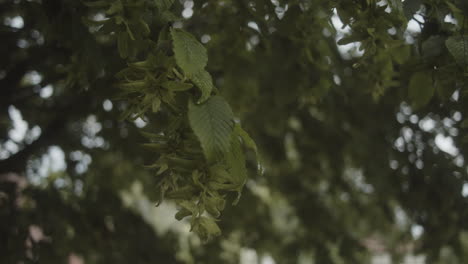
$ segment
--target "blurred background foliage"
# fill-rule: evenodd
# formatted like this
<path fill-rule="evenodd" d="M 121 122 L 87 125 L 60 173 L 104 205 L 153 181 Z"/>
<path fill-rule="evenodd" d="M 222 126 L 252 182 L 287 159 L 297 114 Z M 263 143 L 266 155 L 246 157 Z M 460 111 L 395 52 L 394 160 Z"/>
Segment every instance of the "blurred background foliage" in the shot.
<path fill-rule="evenodd" d="M 106 19 L 106 14 L 88 6 L 94 1 L 54 0 L 0 0 L 0 263 L 369 263 L 390 258 L 397 264 L 408 258 L 408 254 L 422 256 L 426 263 L 468 263 L 468 176 L 465 161 L 466 152 L 467 78 L 468 46 L 466 33 L 468 6 L 464 0 L 349 0 L 345 1 L 303 0 L 176 1 L 164 15 L 156 16 L 141 10 L 141 17 L 149 26 L 151 39 L 157 39 L 162 26 L 168 25 L 191 32 L 207 48 L 209 60 L 207 68 L 220 92 L 227 100 L 245 129 L 257 143 L 262 163 L 263 174 L 255 174 L 255 158 L 249 157 L 250 176 L 237 206 L 227 204 L 219 223 L 223 235 L 204 243 L 189 231 L 189 222 L 174 220 L 175 206 L 170 201 L 154 207 L 158 197 L 155 172 L 141 166 L 154 160 L 154 154 L 140 147 L 145 140 L 138 131 L 155 130 L 166 121 L 159 115 L 146 115 L 133 121 L 119 121 L 119 117 L 129 106 L 125 102 L 113 100 L 117 94 L 115 74 L 126 67 L 114 29 L 99 30 L 95 23 Z M 104 0 L 95 2 L 132 4 L 143 2 L 170 5 L 171 0 Z M 142 59 L 127 49 L 129 59 Z"/>

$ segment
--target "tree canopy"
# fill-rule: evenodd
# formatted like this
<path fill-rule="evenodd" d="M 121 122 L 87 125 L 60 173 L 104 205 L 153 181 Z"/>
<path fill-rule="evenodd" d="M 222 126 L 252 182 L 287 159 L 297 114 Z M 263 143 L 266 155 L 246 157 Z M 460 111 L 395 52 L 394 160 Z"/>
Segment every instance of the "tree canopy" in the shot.
<path fill-rule="evenodd" d="M 267 263 L 370 263 L 374 254 L 388 253 L 397 264 L 407 254 L 422 254 L 428 263 L 466 263 L 468 259 L 468 172 L 464 157 L 468 154 L 466 131 L 468 65 L 468 2 L 461 0 L 199 0 L 0 0 L 0 263 L 228 263 L 247 263 L 244 258 L 249 251 Z"/>

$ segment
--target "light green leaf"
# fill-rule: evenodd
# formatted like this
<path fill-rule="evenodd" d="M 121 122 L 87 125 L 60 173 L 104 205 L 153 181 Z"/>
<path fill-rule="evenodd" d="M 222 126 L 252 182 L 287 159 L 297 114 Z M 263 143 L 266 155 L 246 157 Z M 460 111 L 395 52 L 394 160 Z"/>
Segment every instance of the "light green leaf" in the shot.
<path fill-rule="evenodd" d="M 133 82 L 126 83 L 122 83 L 118 84 L 118 87 L 128 92 L 137 92 L 141 90 L 146 88 L 148 85 L 149 84 L 145 81 L 131 81 Z"/>
<path fill-rule="evenodd" d="M 224 154 L 230 149 L 231 136 L 234 128 L 233 117 L 233 113 L 227 102 L 221 96 L 213 96 L 204 103 L 199 105 L 194 104 L 192 101 L 189 101 L 188 114 L 190 125 L 201 143 L 203 150 L 208 161 L 213 161 L 222 158 Z"/>
<path fill-rule="evenodd" d="M 150 169 L 159 168 L 157 172 L 156 171 L 156 175 L 160 175 L 169 169 L 169 167 L 167 163 L 164 159 L 165 158 L 160 158 L 154 163 L 149 165 L 143 166 Z"/>
<path fill-rule="evenodd" d="M 209 171 L 210 173 L 210 177 L 209 181 L 207 185 L 210 190 L 223 191 L 238 191 L 240 186 L 237 182 L 235 178 L 228 172 L 226 166 L 224 165 L 217 164 L 215 165 L 210 167 Z"/>
<path fill-rule="evenodd" d="M 187 216 L 193 215 L 191 214 L 193 213 L 188 210 L 184 208 L 182 208 L 176 213 L 175 218 L 180 221 L 181 220 Z"/>
<path fill-rule="evenodd" d="M 193 231 L 199 235 L 202 240 L 206 241 L 215 236 L 219 236 L 221 233 L 221 231 L 219 227 L 215 222 L 213 219 L 206 217 L 201 217 L 194 219 L 194 221 L 192 224 Z"/>
<path fill-rule="evenodd" d="M 215 217 L 219 217 L 220 215 L 220 211 L 224 209 L 225 204 L 225 200 L 220 196 L 219 195 L 215 195 L 210 197 L 206 196 L 203 197 L 204 204 L 206 211 Z"/>
<path fill-rule="evenodd" d="M 427 72 L 418 72 L 413 74 L 410 80 L 409 85 L 409 98 L 412 100 L 413 104 L 416 108 L 421 107 L 425 105 L 429 102 L 432 97 L 434 93 L 434 87 L 431 74 Z"/>
<path fill-rule="evenodd" d="M 206 229 L 207 233 L 213 235 L 213 236 L 217 236 L 221 234 L 221 231 L 218 226 L 213 219 L 211 219 L 207 217 L 201 217 L 200 220 L 200 224 Z"/>
<path fill-rule="evenodd" d="M 159 134 L 142 131 L 139 131 L 142 135 L 143 136 L 146 138 L 153 140 L 165 141 L 166 139 L 166 138 L 163 134 Z"/>
<path fill-rule="evenodd" d="M 197 205 L 192 201 L 187 200 L 183 200 L 176 203 L 183 208 L 189 211 L 194 215 L 197 215 L 199 211 Z"/>
<path fill-rule="evenodd" d="M 240 124 L 236 124 L 235 127 L 236 134 L 239 135 L 246 147 L 254 151 L 256 155 L 258 154 L 257 149 L 256 143 L 255 142 L 246 131 L 242 128 Z"/>
<path fill-rule="evenodd" d="M 116 1 L 112 3 L 106 12 L 106 14 L 111 15 L 115 14 L 120 13 L 123 11 L 123 6 L 121 1 Z"/>
<path fill-rule="evenodd" d="M 260 173 L 261 167 L 260 160 L 256 144 L 255 142 L 246 131 L 242 128 L 240 124 L 236 124 L 235 127 L 235 134 L 237 134 L 242 140 L 245 146 L 253 151 L 254 151 L 255 157 L 257 163 L 257 167 L 258 173 Z"/>
<path fill-rule="evenodd" d="M 188 200 L 192 198 L 197 194 L 197 190 L 192 186 L 185 186 L 183 187 L 177 188 L 176 190 L 170 191 L 166 193 L 166 197 L 170 199 L 183 199 Z"/>
<path fill-rule="evenodd" d="M 245 165 L 245 156 L 240 143 L 238 136 L 234 135 L 231 140 L 231 144 L 229 152 L 226 155 L 226 161 L 228 168 L 229 173 L 231 174 L 234 181 L 238 184 L 244 184 L 246 180 L 247 176 L 247 171 Z"/>
<path fill-rule="evenodd" d="M 207 64 L 208 59 L 206 50 L 204 46 L 190 34 L 180 29 L 172 29 L 171 34 L 173 42 L 173 48 L 177 65 L 183 70 L 186 76 L 191 77 L 200 71 L 204 69 Z"/>
<path fill-rule="evenodd" d="M 201 96 L 199 100 L 198 99 L 198 103 L 202 103 L 206 101 L 210 96 L 212 91 L 214 88 L 212 78 L 210 74 L 205 70 L 200 70 L 202 71 L 199 71 L 191 77 L 191 79 L 196 86 L 198 87 L 201 92 Z"/>
<path fill-rule="evenodd" d="M 235 190 L 238 194 L 236 200 L 232 203 L 235 204 L 239 201 L 242 189 L 247 179 L 247 171 L 245 163 L 245 156 L 240 143 L 239 137 L 235 133 L 231 139 L 231 143 L 230 150 L 226 154 L 225 160 L 228 167 L 229 174 L 231 175 L 235 185 Z"/>
<path fill-rule="evenodd" d="M 231 175 L 229 174 L 224 165 L 219 164 L 215 164 L 209 168 L 210 176 L 211 176 L 211 180 L 216 182 L 221 183 L 232 182 L 233 180 Z"/>
<path fill-rule="evenodd" d="M 445 43 L 447 48 L 452 55 L 455 59 L 458 64 L 465 66 L 468 62 L 468 35 L 463 35 L 465 36 L 453 36 L 448 38 Z"/>
<path fill-rule="evenodd" d="M 169 168 L 167 163 L 162 163 L 159 167 L 159 169 L 156 174 L 157 175 L 161 175 L 163 173 Z"/>
<path fill-rule="evenodd" d="M 161 104 L 161 100 L 157 97 L 155 97 L 152 102 L 152 109 L 153 113 L 155 113 L 159 111 L 160 109 Z"/>

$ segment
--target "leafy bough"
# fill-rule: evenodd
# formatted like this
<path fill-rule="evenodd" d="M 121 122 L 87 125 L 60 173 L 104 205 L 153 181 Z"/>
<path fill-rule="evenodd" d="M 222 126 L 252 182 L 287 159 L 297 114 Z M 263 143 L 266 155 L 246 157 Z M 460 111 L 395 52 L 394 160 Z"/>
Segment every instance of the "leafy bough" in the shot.
<path fill-rule="evenodd" d="M 108 16 L 100 30 L 116 36 L 117 48 L 121 57 L 127 61 L 128 66 L 116 75 L 121 92 L 118 97 L 129 105 L 122 115 L 123 119 L 145 118 L 149 114 L 166 116 L 168 121 L 165 125 L 161 126 L 158 133 L 141 132 L 150 141 L 142 146 L 156 153 L 157 157 L 154 163 L 147 166 L 156 171 L 159 200 L 168 199 L 175 201 L 179 208 L 175 217 L 179 220 L 190 216 L 191 229 L 205 240 L 222 233 L 216 222 L 225 206 L 227 194 L 231 192 L 238 193 L 234 203 L 238 201 L 247 177 L 245 150 L 250 149 L 257 154 L 254 142 L 235 120 L 233 112 L 224 98 L 218 95 L 210 74 L 205 68 L 208 61 L 206 49 L 196 38 L 184 30 L 167 27 L 168 22 L 176 17 L 169 12 L 172 1 L 163 1 L 155 6 L 153 1 L 127 1 L 105 0 L 87 3 L 92 8 L 103 9 Z M 152 40 L 150 22 L 142 19 L 138 12 L 152 14 L 162 19 L 158 39 Z M 135 61 L 135 57 L 147 57 L 142 61 Z M 144 46 L 140 43 L 149 44 Z"/>

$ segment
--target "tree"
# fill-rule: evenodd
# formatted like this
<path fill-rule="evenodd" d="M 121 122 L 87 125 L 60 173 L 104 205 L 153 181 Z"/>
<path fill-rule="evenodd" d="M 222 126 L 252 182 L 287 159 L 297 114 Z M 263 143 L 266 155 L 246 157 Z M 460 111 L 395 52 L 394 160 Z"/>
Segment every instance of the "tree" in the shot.
<path fill-rule="evenodd" d="M 372 254 L 382 249 L 398 261 L 408 252 L 424 254 L 428 263 L 465 263 L 468 258 L 468 175 L 465 163 L 466 93 L 468 44 L 465 29 L 468 6 L 463 0 L 381 0 L 326 1 L 322 0 L 248 1 L 99 0 L 79 1 L 66 0 L 16 1 L 2 0 L 1 6 L 0 119 L 0 261 L 7 263 L 63 263 L 77 257 L 87 263 L 239 263 L 244 248 L 254 249 L 258 256 L 270 257 L 277 263 L 368 263 Z M 163 216 L 175 216 L 169 229 L 163 229 Z"/>

